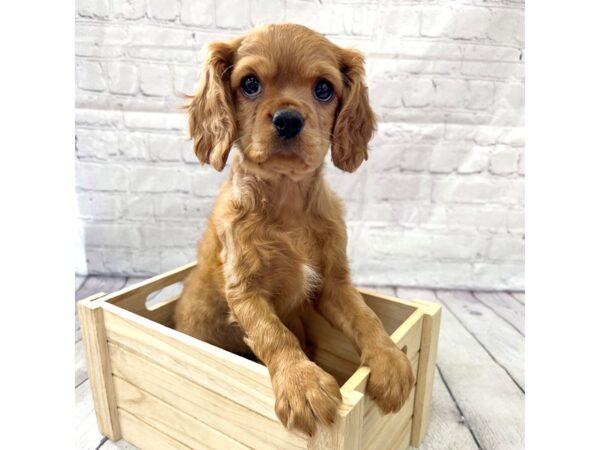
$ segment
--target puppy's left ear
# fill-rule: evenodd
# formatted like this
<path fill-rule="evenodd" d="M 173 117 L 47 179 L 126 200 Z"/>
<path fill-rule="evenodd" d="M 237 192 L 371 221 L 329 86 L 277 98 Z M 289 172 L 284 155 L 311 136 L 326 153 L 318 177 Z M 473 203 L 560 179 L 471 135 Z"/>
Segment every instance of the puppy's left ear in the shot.
<path fill-rule="evenodd" d="M 239 39 L 227 42 L 213 42 L 208 45 L 206 58 L 203 66 L 199 88 L 187 106 L 189 117 L 189 135 L 193 139 L 195 153 L 201 163 L 210 163 L 216 170 L 220 171 L 224 168 L 228 155 L 237 135 L 237 127 L 229 76 L 234 55 L 239 45 Z"/>
<path fill-rule="evenodd" d="M 337 167 L 348 172 L 354 172 L 363 161 L 368 159 L 367 146 L 376 128 L 376 118 L 369 104 L 367 88 L 365 83 L 364 58 L 360 52 L 350 49 L 342 49 L 341 70 L 345 86 L 342 100 L 338 108 L 338 112 L 334 127 L 331 147 L 333 164 Z"/>

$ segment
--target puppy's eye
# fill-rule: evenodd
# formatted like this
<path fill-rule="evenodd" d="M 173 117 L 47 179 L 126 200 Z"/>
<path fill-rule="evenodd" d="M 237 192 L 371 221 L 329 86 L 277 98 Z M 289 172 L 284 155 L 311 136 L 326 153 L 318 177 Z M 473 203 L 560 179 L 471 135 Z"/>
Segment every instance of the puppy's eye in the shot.
<path fill-rule="evenodd" d="M 331 83 L 327 80 L 321 79 L 316 83 L 314 90 L 314 95 L 316 99 L 322 102 L 326 102 L 330 100 L 333 96 L 333 87 Z"/>
<path fill-rule="evenodd" d="M 248 75 L 241 80 L 241 90 L 244 95 L 248 98 L 253 99 L 259 95 L 261 91 L 261 86 L 258 78 L 253 75 Z"/>

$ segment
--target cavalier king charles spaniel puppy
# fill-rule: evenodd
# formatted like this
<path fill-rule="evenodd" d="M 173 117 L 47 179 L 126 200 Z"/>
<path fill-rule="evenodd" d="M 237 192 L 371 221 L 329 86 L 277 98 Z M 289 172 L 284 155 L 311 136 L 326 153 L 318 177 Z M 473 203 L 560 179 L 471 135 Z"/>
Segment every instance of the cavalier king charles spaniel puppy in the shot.
<path fill-rule="evenodd" d="M 309 359 L 304 350 L 303 309 L 311 306 L 355 344 L 361 355 L 361 363 L 371 369 L 366 391 L 384 413 L 399 411 L 415 382 L 408 358 L 390 339 L 379 320 L 352 284 L 346 251 L 347 241 L 343 204 L 324 179 L 324 159 L 330 147 L 334 166 L 351 173 L 368 157 L 367 145 L 375 130 L 376 120 L 368 100 L 363 56 L 355 50 L 340 48 L 321 35 L 301 25 L 281 24 L 259 27 L 243 37 L 209 44 L 198 90 L 188 103 L 189 130 L 198 159 L 222 172 L 234 144 L 238 150 L 232 158 L 229 174 L 218 194 L 204 234 L 198 246 L 198 266 L 189 274 L 175 312 L 176 330 L 238 354 L 253 354 L 268 367 L 276 400 L 275 411 L 284 426 L 313 436 L 318 426 L 332 424 L 342 397 L 336 380 Z"/>

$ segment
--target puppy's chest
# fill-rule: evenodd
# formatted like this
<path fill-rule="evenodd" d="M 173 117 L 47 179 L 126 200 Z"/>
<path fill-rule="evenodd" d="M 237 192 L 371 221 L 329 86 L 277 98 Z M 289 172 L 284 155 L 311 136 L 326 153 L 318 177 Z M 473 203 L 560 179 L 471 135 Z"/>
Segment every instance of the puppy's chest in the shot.
<path fill-rule="evenodd" d="M 312 235 L 303 229 L 299 231 L 288 233 L 282 244 L 281 253 L 269 263 L 269 267 L 265 272 L 269 278 L 268 283 L 271 287 L 272 300 L 279 314 L 284 316 L 290 314 L 294 314 L 307 303 L 311 295 L 319 290 L 322 282 L 322 274 L 320 268 L 320 255 L 318 247 Z"/>

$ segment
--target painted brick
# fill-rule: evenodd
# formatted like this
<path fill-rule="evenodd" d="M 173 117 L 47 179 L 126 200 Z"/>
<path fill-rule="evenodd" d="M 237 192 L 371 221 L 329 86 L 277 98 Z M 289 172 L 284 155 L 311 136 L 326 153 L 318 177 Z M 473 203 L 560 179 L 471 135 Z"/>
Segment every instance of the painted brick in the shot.
<path fill-rule="evenodd" d="M 107 70 L 109 90 L 112 93 L 119 94 L 134 95 L 139 91 L 138 70 L 135 65 L 130 63 L 113 62 L 106 65 Z"/>
<path fill-rule="evenodd" d="M 181 22 L 185 25 L 204 27 L 207 27 L 213 24 L 214 20 L 214 6 L 212 1 L 182 0 L 181 5 Z"/>
<path fill-rule="evenodd" d="M 250 7 L 250 18 L 253 26 L 268 23 L 278 23 L 284 21 L 285 9 L 283 0 L 252 0 Z"/>
<path fill-rule="evenodd" d="M 162 161 L 181 161 L 181 152 L 183 140 L 180 136 L 172 135 L 149 135 L 149 151 L 151 159 Z"/>
<path fill-rule="evenodd" d="M 514 173 L 518 171 L 519 159 L 520 154 L 518 150 L 514 148 L 502 146 L 498 146 L 490 156 L 489 171 L 494 174 L 501 175 L 506 175 Z"/>
<path fill-rule="evenodd" d="M 146 12 L 146 4 L 145 0 L 113 0 L 113 8 L 116 18 L 132 19 L 134 20 L 143 18 Z"/>
<path fill-rule="evenodd" d="M 127 170 L 123 167 L 79 162 L 77 165 L 76 179 L 78 188 L 83 189 L 97 191 L 126 191 L 128 188 L 128 177 Z"/>
<path fill-rule="evenodd" d="M 379 118 L 378 131 L 370 144 L 370 159 L 351 175 L 334 168 L 327 155 L 326 178 L 345 203 L 349 243 L 348 252 L 355 282 L 433 286 L 449 288 L 513 289 L 523 285 L 524 189 L 524 126 L 523 1 L 455 2 L 444 0 L 417 4 L 395 1 L 384 4 L 375 0 L 282 1 L 247 0 L 209 1 L 177 0 L 83 0 L 79 2 L 75 28 L 76 74 L 76 185 L 81 231 L 88 273 L 155 274 L 195 258 L 195 244 L 204 229 L 219 187 L 228 175 L 199 164 L 187 135 L 187 115 L 180 108 L 184 101 L 180 94 L 194 94 L 205 43 L 237 36 L 255 24 L 287 21 L 302 23 L 324 34 L 343 47 L 352 47 L 365 53 L 370 100 Z"/>
<path fill-rule="evenodd" d="M 177 0 L 147 0 L 148 13 L 149 17 L 163 21 L 173 21 L 177 18 L 178 12 L 178 4 Z"/>
<path fill-rule="evenodd" d="M 77 12 L 79 16 L 87 18 L 106 19 L 110 18 L 110 5 L 108 0 L 79 0 L 76 2 L 77 8 Z"/>
<path fill-rule="evenodd" d="M 113 131 L 106 131 L 83 129 L 78 129 L 76 135 L 76 153 L 79 158 L 88 158 L 108 160 L 118 155 L 118 135 Z"/>
<path fill-rule="evenodd" d="M 188 192 L 190 188 L 190 181 L 187 171 L 179 170 L 174 171 L 167 167 L 155 166 L 149 166 L 147 167 L 133 167 L 130 172 L 131 190 L 134 192 Z"/>
<path fill-rule="evenodd" d="M 146 64 L 141 67 L 141 91 L 144 95 L 155 96 L 165 96 L 171 93 L 171 88 L 170 90 L 171 83 L 170 74 L 168 66 L 164 65 L 152 65 Z"/>
<path fill-rule="evenodd" d="M 92 62 L 76 62 L 76 71 L 77 85 L 80 89 L 99 92 L 105 91 L 106 85 L 103 72 L 100 63 Z"/>
<path fill-rule="evenodd" d="M 238 29 L 245 29 L 250 27 L 250 2 L 246 0 L 220 0 L 216 2 L 216 24 L 218 28 Z"/>

